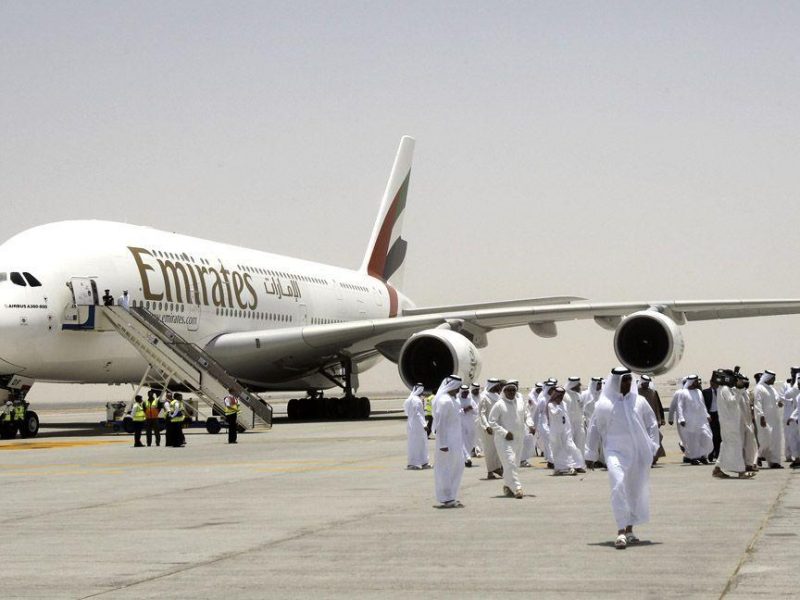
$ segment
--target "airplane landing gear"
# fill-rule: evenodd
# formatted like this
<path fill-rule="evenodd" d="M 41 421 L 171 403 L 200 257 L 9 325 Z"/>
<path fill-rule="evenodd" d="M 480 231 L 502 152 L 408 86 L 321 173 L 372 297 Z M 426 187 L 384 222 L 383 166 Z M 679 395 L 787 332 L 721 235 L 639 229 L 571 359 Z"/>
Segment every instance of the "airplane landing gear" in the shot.
<path fill-rule="evenodd" d="M 352 383 L 352 361 L 348 357 L 342 361 L 343 373 L 335 374 L 320 369 L 321 374 L 343 390 L 344 395 L 339 398 L 323 397 L 322 391 L 310 390 L 307 397 L 300 399 L 293 399 L 288 402 L 287 409 L 288 420 L 326 420 L 349 419 L 367 419 L 371 411 L 371 405 L 368 397 L 356 397 Z"/>

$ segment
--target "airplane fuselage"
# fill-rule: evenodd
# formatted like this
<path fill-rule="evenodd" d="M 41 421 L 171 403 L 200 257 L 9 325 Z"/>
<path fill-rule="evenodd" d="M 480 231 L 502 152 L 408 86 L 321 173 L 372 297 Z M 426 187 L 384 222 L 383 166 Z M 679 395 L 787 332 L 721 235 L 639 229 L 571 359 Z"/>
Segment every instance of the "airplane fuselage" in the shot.
<path fill-rule="evenodd" d="M 101 332 L 79 328 L 84 317 L 76 308 L 68 282 L 79 277 L 94 279 L 99 297 L 108 289 L 116 302 L 126 289 L 132 306 L 143 306 L 189 341 L 203 347 L 222 334 L 247 331 L 289 329 L 333 323 L 392 317 L 412 303 L 383 281 L 355 271 L 133 225 L 99 221 L 68 221 L 39 226 L 19 234 L 0 247 L 0 375 L 15 374 L 42 381 L 94 383 L 139 382 L 147 366 L 136 350 L 114 331 Z M 312 365 L 302 370 L 272 362 L 245 373 L 231 373 L 265 389 L 289 390 L 331 387 L 331 382 L 317 374 Z M 378 354 L 360 357 L 360 372 L 379 360 Z"/>

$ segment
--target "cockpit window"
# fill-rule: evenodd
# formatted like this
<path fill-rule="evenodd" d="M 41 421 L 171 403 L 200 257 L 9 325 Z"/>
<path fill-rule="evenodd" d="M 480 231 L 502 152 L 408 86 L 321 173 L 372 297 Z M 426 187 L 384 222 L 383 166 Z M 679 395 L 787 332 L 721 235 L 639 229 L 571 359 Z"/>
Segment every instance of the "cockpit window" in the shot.
<path fill-rule="evenodd" d="M 15 284 L 21 286 L 25 286 L 27 285 L 21 274 L 18 272 L 11 272 L 10 276 L 10 280 Z"/>
<path fill-rule="evenodd" d="M 23 275 L 28 284 L 32 287 L 41 287 L 42 284 L 31 274 L 27 272 L 24 272 Z"/>

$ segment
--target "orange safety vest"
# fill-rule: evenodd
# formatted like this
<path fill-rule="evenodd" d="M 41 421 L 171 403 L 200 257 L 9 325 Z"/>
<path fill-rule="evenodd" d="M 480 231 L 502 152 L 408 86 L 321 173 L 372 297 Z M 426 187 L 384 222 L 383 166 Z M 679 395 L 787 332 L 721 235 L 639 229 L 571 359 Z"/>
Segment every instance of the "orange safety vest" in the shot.
<path fill-rule="evenodd" d="M 149 419 L 157 419 L 161 409 L 158 407 L 159 402 L 158 398 L 151 400 L 145 400 L 144 404 L 145 408 L 146 418 Z"/>

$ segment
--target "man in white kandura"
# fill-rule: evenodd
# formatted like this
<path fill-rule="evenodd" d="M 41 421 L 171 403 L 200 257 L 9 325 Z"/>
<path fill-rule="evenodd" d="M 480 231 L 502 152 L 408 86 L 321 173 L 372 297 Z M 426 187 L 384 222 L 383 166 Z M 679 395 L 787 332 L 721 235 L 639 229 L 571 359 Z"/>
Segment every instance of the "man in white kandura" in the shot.
<path fill-rule="evenodd" d="M 554 468 L 549 439 L 549 431 L 547 415 L 548 402 L 553 388 L 557 386 L 557 381 L 553 379 L 549 379 L 542 385 L 542 390 L 538 396 L 538 400 L 533 415 L 533 420 L 537 434 L 548 468 Z"/>
<path fill-rule="evenodd" d="M 592 468 L 601 448 L 606 460 L 611 488 L 611 505 L 618 529 L 615 547 L 620 550 L 639 542 L 633 531 L 633 526 L 649 521 L 649 476 L 653 458 L 658 448 L 658 426 L 654 413 L 645 399 L 639 396 L 634 386 L 631 372 L 624 368 L 615 368 L 605 384 L 601 398 L 597 404 L 587 432 L 586 459 Z"/>
<path fill-rule="evenodd" d="M 500 393 L 506 382 L 495 378 L 489 378 L 487 382 L 479 403 L 479 428 L 481 440 L 487 472 L 487 479 L 494 479 L 502 475 L 503 469 L 494 441 L 493 430 L 489 422 L 489 416 L 491 409 L 500 398 Z"/>
<path fill-rule="evenodd" d="M 710 426 L 710 417 L 705 406 L 699 377 L 693 373 L 687 377 L 682 390 L 678 393 L 676 410 L 678 423 L 682 433 L 686 455 L 692 465 L 708 464 L 708 455 L 713 449 L 713 438 Z"/>
<path fill-rule="evenodd" d="M 590 387 L 581 393 L 582 401 L 584 408 L 584 433 L 593 415 L 596 403 L 600 398 L 604 380 L 600 377 L 592 377 Z M 594 462 L 604 468 L 604 460 L 602 455 Z M 585 453 L 585 441 L 582 449 Z M 585 440 L 585 432 L 584 437 Z"/>
<path fill-rule="evenodd" d="M 427 436 L 423 401 L 424 385 L 417 382 L 404 404 L 404 411 L 407 417 L 408 450 L 407 457 L 407 469 L 412 470 L 430 469 Z"/>
<path fill-rule="evenodd" d="M 471 459 L 475 443 L 475 417 L 477 410 L 477 403 L 473 404 L 473 399 L 468 385 L 461 385 L 457 396 L 461 407 L 461 414 L 460 414 L 462 433 L 464 462 L 466 467 L 472 467 L 472 463 Z"/>
<path fill-rule="evenodd" d="M 789 449 L 792 454 L 793 459 L 790 466 L 793 468 L 800 468 L 800 396 L 796 396 L 795 407 L 793 411 L 789 416 L 786 423 L 787 427 L 792 434 L 792 444 Z M 800 378 L 800 374 L 798 374 L 798 378 Z"/>
<path fill-rule="evenodd" d="M 576 446 L 573 439 L 570 417 L 564 404 L 565 389 L 558 386 L 553 389 L 547 406 L 548 411 L 547 415 L 551 453 L 553 459 L 555 476 L 572 475 L 579 473 L 585 473 L 585 465 L 583 454 Z"/>
<path fill-rule="evenodd" d="M 436 433 L 436 457 L 434 465 L 435 492 L 439 508 L 459 508 L 463 505 L 457 498 L 464 469 L 463 445 L 460 403 L 456 397 L 462 381 L 458 375 L 451 375 L 443 380 L 433 401 L 433 427 Z"/>
<path fill-rule="evenodd" d="M 760 455 L 768 464 L 771 469 L 782 469 L 781 461 L 783 422 L 781 410 L 783 406 L 774 387 L 775 373 L 766 369 L 762 375 L 755 390 L 754 409 L 757 427 Z"/>
<path fill-rule="evenodd" d="M 794 465 L 800 458 L 798 451 L 800 448 L 800 440 L 797 435 L 797 428 L 791 423 L 792 415 L 795 411 L 798 405 L 798 399 L 800 399 L 800 367 L 792 367 L 790 381 L 785 382 L 780 396 L 784 405 L 783 412 L 785 456 L 786 460 Z"/>
<path fill-rule="evenodd" d="M 503 476 L 505 484 L 502 490 L 506 496 L 520 499 L 524 496 L 518 473 L 520 454 L 522 449 L 524 432 L 529 428 L 533 429 L 533 424 L 528 413 L 526 402 L 518 392 L 518 382 L 509 380 L 503 388 L 500 399 L 492 408 L 489 415 L 489 423 L 494 433 L 494 438 L 497 451 L 503 466 Z"/>
<path fill-rule="evenodd" d="M 585 446 L 585 428 L 583 419 L 584 409 L 581 393 L 581 382 L 580 377 L 574 376 L 568 378 L 563 403 L 564 404 L 570 421 L 572 438 L 582 457 Z"/>
<path fill-rule="evenodd" d="M 741 412 L 742 408 L 740 399 L 731 388 L 736 380 L 733 371 L 725 371 L 717 370 L 712 377 L 712 383 L 717 383 L 717 404 L 721 435 L 720 453 L 712 474 L 716 478 L 730 478 L 730 474 L 736 473 L 739 478 L 749 478 L 755 475 L 755 472 L 746 470 L 744 431 L 742 427 L 743 420 Z"/>
<path fill-rule="evenodd" d="M 483 451 L 480 437 L 477 432 L 480 428 L 478 412 L 481 395 L 480 383 L 473 382 L 470 387 L 470 396 L 471 402 L 474 408 L 472 412 L 473 420 L 473 433 L 472 437 L 473 441 L 472 457 L 480 458 L 483 457 Z"/>
<path fill-rule="evenodd" d="M 740 428 L 742 432 L 744 450 L 743 448 L 746 471 L 751 472 L 757 472 L 758 449 L 753 418 L 753 413 L 750 395 L 748 394 L 749 378 L 740 373 L 736 377 L 736 386 L 733 392 L 739 403 L 741 420 Z"/>

